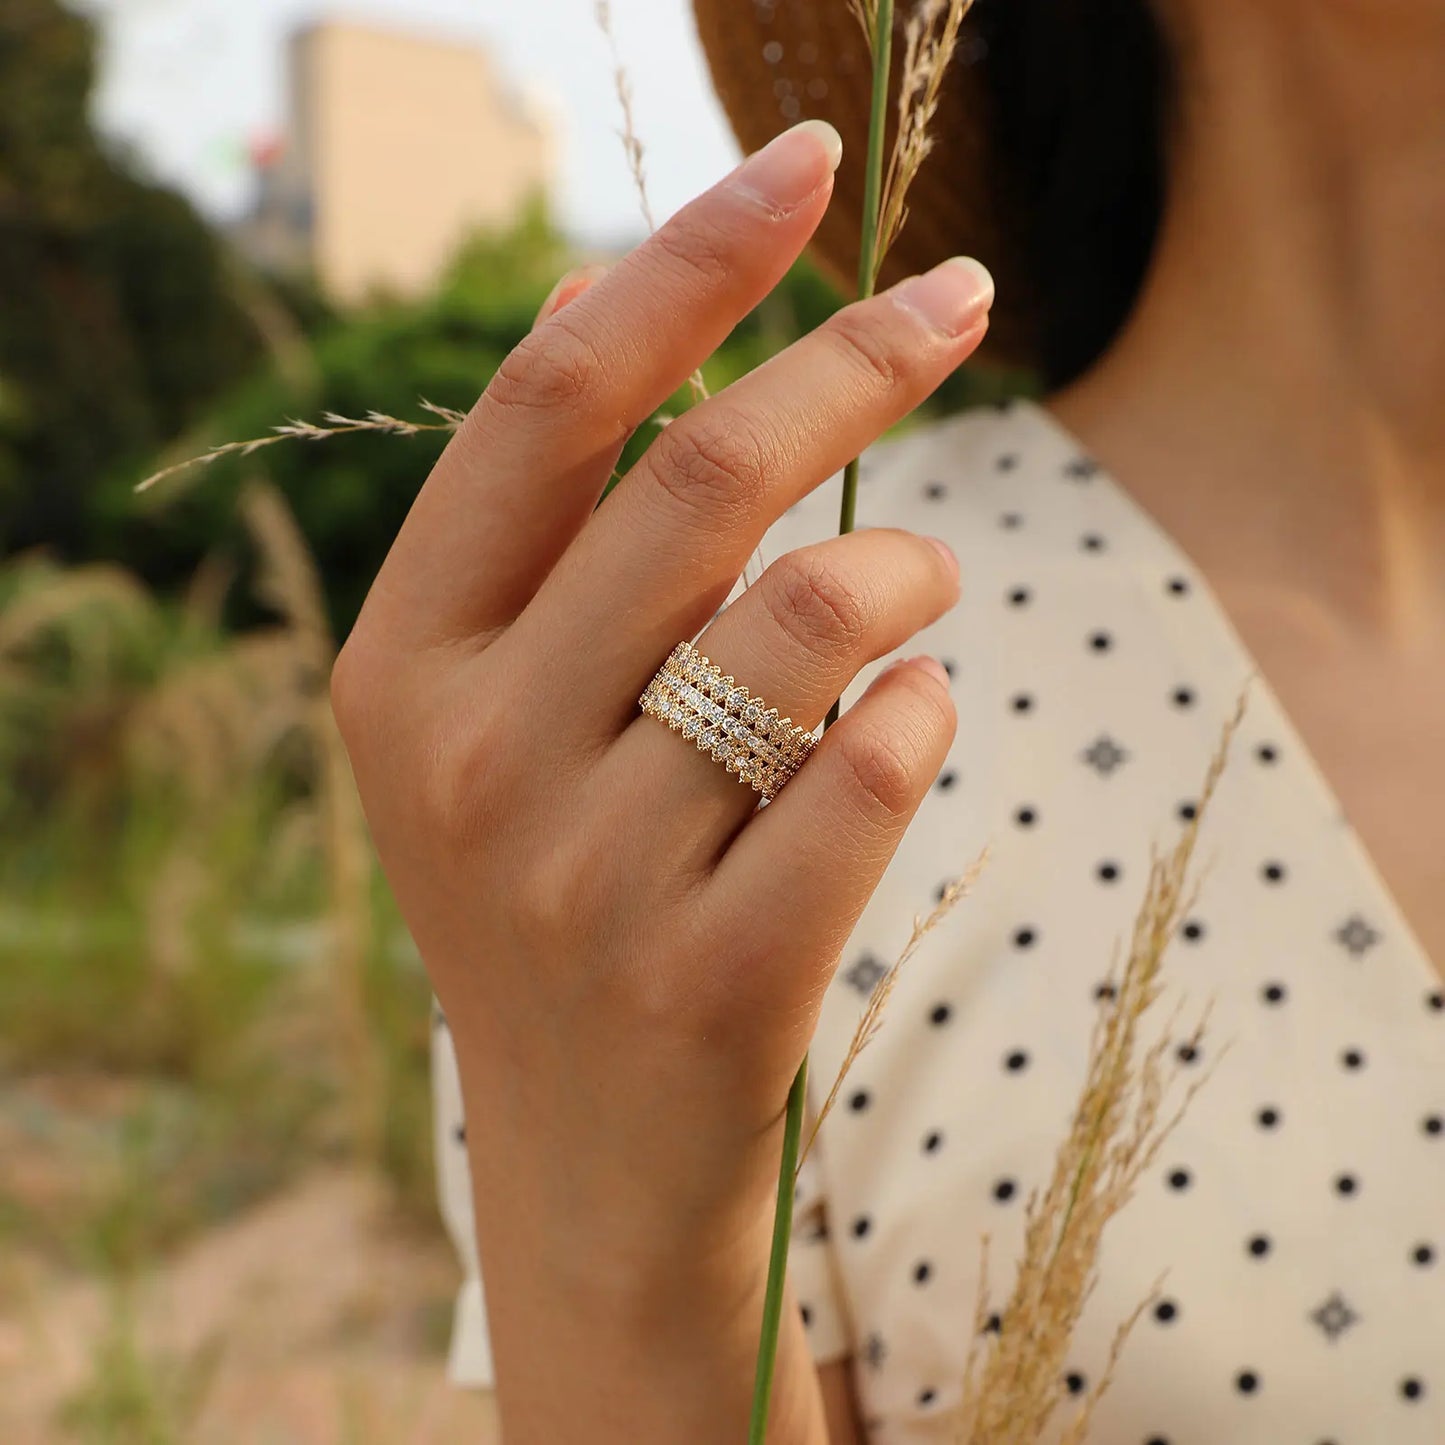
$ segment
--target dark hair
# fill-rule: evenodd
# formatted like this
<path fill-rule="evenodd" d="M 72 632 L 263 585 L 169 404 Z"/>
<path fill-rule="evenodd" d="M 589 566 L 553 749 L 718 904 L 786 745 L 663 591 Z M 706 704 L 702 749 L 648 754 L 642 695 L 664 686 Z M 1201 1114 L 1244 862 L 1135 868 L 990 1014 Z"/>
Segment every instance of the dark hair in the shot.
<path fill-rule="evenodd" d="M 1017 250 L 1033 288 L 1030 305 L 1035 353 L 1047 385 L 1057 388 L 1080 374 L 1105 350 L 1124 322 L 1137 298 L 1158 230 L 1164 191 L 1164 125 L 1170 102 L 1171 71 L 1165 37 L 1146 0 L 979 0 L 970 19 L 987 48 L 980 67 L 989 96 L 994 190 L 1006 243 Z"/>

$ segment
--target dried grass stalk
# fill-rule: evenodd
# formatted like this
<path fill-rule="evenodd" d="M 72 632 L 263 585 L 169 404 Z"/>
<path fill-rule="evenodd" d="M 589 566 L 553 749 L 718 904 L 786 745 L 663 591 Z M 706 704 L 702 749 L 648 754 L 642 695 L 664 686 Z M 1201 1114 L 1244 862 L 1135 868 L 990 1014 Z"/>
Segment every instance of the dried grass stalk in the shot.
<path fill-rule="evenodd" d="M 878 268 L 907 221 L 906 194 L 934 145 L 930 130 L 936 114 L 943 83 L 954 56 L 962 22 L 974 0 L 918 0 L 905 26 L 905 53 L 897 107 L 897 132 L 883 191 L 877 261 Z"/>
<path fill-rule="evenodd" d="M 1212 1070 L 1186 1090 L 1176 1108 L 1166 1112 L 1179 1072 L 1171 1063 L 1171 1026 L 1136 1060 L 1140 1020 L 1160 995 L 1162 962 L 1167 945 L 1192 906 L 1199 884 L 1188 887 L 1188 872 L 1198 832 L 1226 762 L 1229 745 L 1244 713 L 1248 682 L 1208 768 L 1198 807 L 1167 858 L 1152 848 L 1149 878 L 1122 973 L 1113 972 L 1114 993 L 1096 1020 L 1084 1085 L 1071 1126 L 1042 1197 L 1035 1191 L 1027 1204 L 1024 1248 L 1014 1289 L 995 1334 L 976 1327 L 968 1355 L 962 1404 L 937 1418 L 959 1445 L 992 1445 L 1037 1441 L 1061 1402 L 1066 1358 L 1078 1320 L 1097 1279 L 1098 1255 L 1105 1225 L 1130 1201 L 1138 1182 Z M 1107 1368 L 1066 1428 L 1065 1441 L 1081 1442 L 1096 1404 L 1107 1388 L 1132 1327 L 1148 1300 L 1116 1332 Z M 976 1325 L 986 1316 L 986 1289 L 981 1286 Z M 1187 1043 L 1197 1049 L 1203 1030 L 1202 1022 Z"/>
<path fill-rule="evenodd" d="M 926 936 L 943 921 L 958 901 L 971 891 L 989 857 L 990 849 L 987 845 L 960 877 L 947 884 L 936 907 L 926 916 L 915 916 L 911 935 L 901 954 L 874 987 L 832 1086 L 801 1151 L 795 1175 L 800 1171 L 822 1124 L 833 1107 L 847 1074 L 862 1051 L 873 1039 L 881 1026 L 883 1010 L 903 967 L 916 951 Z"/>
<path fill-rule="evenodd" d="M 435 404 L 423 398 L 418 402 L 422 409 L 440 418 L 437 422 L 412 421 L 369 410 L 364 418 L 352 418 L 333 412 L 323 413 L 324 425 L 292 419 L 271 429 L 271 433 L 262 437 L 216 445 L 205 453 L 167 466 L 145 478 L 133 489 L 138 493 L 146 491 L 160 481 L 197 466 L 209 465 L 228 455 L 250 456 L 261 449 L 288 440 L 322 440 L 349 433 L 373 432 L 405 436 L 431 431 L 454 432 L 464 422 L 465 414 L 455 409 Z"/>

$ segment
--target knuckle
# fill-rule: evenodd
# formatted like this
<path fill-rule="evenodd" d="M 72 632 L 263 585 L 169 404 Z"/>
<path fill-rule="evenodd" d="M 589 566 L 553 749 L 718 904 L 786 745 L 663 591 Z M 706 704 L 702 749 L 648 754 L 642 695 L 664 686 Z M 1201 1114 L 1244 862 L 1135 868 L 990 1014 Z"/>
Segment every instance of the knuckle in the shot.
<path fill-rule="evenodd" d="M 731 268 L 726 240 L 716 227 L 704 225 L 684 214 L 662 228 L 654 236 L 652 242 L 662 256 L 689 279 L 714 283 Z"/>
<path fill-rule="evenodd" d="M 888 390 L 906 384 L 918 376 L 919 363 L 905 343 L 898 326 L 889 324 L 891 319 L 878 307 L 865 303 L 846 308 L 835 315 L 826 331 L 847 364 L 864 375 L 867 380 Z"/>
<path fill-rule="evenodd" d="M 761 597 L 772 619 L 788 634 L 814 644 L 844 650 L 856 646 L 867 632 L 871 612 L 866 598 L 818 549 L 800 549 L 776 561 L 761 578 Z"/>
<path fill-rule="evenodd" d="M 732 417 L 697 418 L 670 423 L 653 444 L 649 470 L 673 500 L 706 514 L 710 526 L 716 524 L 718 514 L 744 516 L 752 512 L 766 484 L 767 470 L 763 446 L 754 430 Z"/>
<path fill-rule="evenodd" d="M 849 733 L 840 740 L 840 760 L 849 784 L 868 815 L 890 820 L 905 814 L 912 805 L 918 791 L 915 766 L 910 751 L 894 732 L 875 723 Z"/>
<path fill-rule="evenodd" d="M 595 384 L 603 369 L 595 348 L 563 313 L 553 317 L 547 325 L 530 333 L 503 360 L 485 391 L 486 400 L 504 413 L 563 410 L 582 401 Z"/>

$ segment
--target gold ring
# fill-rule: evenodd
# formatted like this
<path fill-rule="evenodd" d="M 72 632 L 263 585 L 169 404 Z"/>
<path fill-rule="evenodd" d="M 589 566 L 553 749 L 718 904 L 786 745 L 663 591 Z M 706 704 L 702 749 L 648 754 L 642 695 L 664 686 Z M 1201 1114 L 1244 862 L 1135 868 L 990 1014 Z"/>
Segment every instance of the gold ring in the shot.
<path fill-rule="evenodd" d="M 770 801 L 806 760 L 818 740 L 811 731 L 792 723 L 714 664 L 690 642 L 679 642 L 638 700 L 642 711 L 677 731 Z"/>

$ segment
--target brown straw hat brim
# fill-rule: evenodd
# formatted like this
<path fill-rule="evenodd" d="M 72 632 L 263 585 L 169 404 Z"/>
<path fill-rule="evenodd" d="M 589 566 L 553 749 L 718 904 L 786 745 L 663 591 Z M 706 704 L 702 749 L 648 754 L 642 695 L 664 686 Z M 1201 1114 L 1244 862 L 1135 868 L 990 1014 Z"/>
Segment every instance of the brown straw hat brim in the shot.
<path fill-rule="evenodd" d="M 872 67 L 866 39 L 846 0 L 693 0 L 698 32 L 721 104 L 745 153 L 758 149 L 781 130 L 805 118 L 822 118 L 836 127 L 843 139 L 843 155 L 832 200 L 811 247 L 815 260 L 846 295 L 854 294 L 859 252 Z M 884 263 L 880 288 L 956 254 L 974 255 L 992 270 L 998 285 L 986 353 L 995 361 L 1028 362 L 1030 349 L 1026 316 L 1009 298 L 1025 295 L 1001 240 L 1001 229 L 988 185 L 987 102 L 977 61 L 980 48 L 965 30 L 944 87 L 931 131 L 936 145 L 908 192 L 906 224 Z M 902 64 L 905 5 L 897 6 L 887 145 L 891 147 L 896 126 L 896 99 Z"/>

